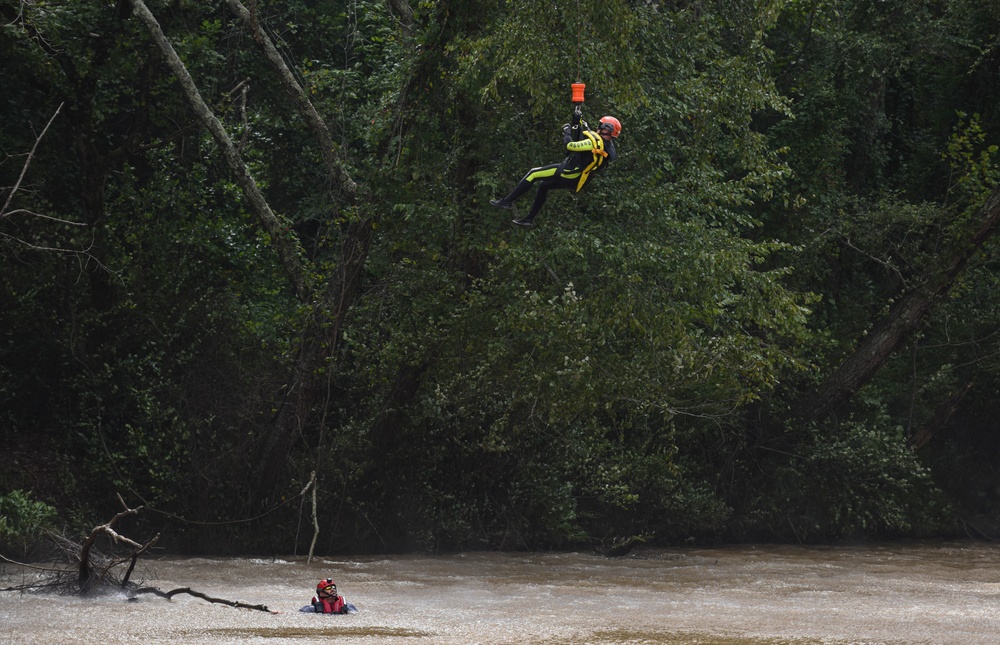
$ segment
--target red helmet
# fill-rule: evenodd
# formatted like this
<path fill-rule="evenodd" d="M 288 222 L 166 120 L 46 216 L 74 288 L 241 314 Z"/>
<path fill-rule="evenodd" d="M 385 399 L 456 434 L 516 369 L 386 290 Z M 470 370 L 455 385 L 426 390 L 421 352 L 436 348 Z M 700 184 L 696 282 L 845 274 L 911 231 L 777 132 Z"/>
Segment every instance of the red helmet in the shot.
<path fill-rule="evenodd" d="M 601 133 L 609 133 L 612 138 L 616 138 L 619 136 L 622 127 L 620 121 L 616 118 L 612 116 L 605 116 L 600 119 L 600 124 L 597 130 Z"/>
<path fill-rule="evenodd" d="M 327 579 L 319 581 L 316 588 L 317 594 L 321 597 L 329 596 L 331 597 L 337 595 L 337 590 L 335 582 L 332 579 L 328 578 Z"/>

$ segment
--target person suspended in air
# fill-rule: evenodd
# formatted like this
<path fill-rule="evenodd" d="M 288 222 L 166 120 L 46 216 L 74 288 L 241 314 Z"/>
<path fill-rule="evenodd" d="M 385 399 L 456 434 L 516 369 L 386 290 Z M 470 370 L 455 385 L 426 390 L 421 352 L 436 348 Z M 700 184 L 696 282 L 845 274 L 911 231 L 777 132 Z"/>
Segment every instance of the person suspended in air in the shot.
<path fill-rule="evenodd" d="M 532 227 L 534 219 L 546 201 L 549 191 L 559 189 L 571 189 L 579 193 L 592 174 L 601 170 L 617 158 L 614 142 L 621 132 L 621 122 L 613 116 L 602 117 L 596 131 L 591 131 L 582 117 L 582 108 L 576 105 L 570 123 L 563 126 L 563 142 L 569 154 L 562 162 L 533 168 L 525 175 L 508 195 L 499 200 L 491 200 L 490 204 L 498 208 L 511 209 L 514 203 L 533 186 L 537 186 L 537 191 L 529 213 L 522 218 L 513 220 L 514 225 Z"/>

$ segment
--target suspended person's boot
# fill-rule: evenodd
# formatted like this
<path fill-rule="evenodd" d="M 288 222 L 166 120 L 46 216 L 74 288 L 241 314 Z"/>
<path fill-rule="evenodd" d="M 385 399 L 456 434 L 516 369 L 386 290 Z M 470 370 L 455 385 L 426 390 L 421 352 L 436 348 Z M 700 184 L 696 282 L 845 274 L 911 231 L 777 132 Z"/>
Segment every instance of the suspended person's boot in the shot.
<path fill-rule="evenodd" d="M 496 200 L 490 200 L 491 205 L 498 208 L 509 209 L 513 208 L 513 203 L 529 189 L 532 184 L 526 179 L 522 179 L 515 187 L 511 193 L 502 199 Z"/>
<path fill-rule="evenodd" d="M 513 220 L 512 223 L 518 226 L 529 227 L 533 227 L 533 220 L 543 206 L 546 201 L 548 193 L 552 188 L 551 180 L 543 180 L 538 183 L 538 188 L 529 213 L 525 216 L 521 218 Z"/>

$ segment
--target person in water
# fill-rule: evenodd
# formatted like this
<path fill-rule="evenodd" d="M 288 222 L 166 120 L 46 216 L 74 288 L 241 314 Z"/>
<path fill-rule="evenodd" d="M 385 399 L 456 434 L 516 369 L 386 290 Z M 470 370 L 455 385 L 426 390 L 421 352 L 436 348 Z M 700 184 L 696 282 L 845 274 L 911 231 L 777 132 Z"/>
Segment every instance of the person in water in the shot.
<path fill-rule="evenodd" d="M 596 132 L 590 131 L 582 120 L 582 111 L 577 105 L 570 123 L 563 126 L 563 142 L 569 154 L 562 162 L 533 168 L 520 180 L 511 193 L 501 199 L 491 200 L 490 204 L 498 208 L 509 209 L 513 207 L 513 203 L 533 186 L 537 186 L 537 191 L 529 212 L 524 218 L 512 220 L 515 225 L 530 227 L 546 200 L 549 191 L 555 189 L 571 189 L 579 192 L 593 172 L 599 171 L 617 158 L 614 142 L 621 132 L 621 122 L 611 115 L 601 118 Z"/>
<path fill-rule="evenodd" d="M 299 611 L 328 614 L 341 614 L 354 613 L 358 611 L 354 605 L 346 601 L 343 596 L 338 595 L 336 583 L 332 579 L 328 578 L 318 582 L 316 589 L 317 596 L 313 597 L 310 604 L 304 607 Z"/>

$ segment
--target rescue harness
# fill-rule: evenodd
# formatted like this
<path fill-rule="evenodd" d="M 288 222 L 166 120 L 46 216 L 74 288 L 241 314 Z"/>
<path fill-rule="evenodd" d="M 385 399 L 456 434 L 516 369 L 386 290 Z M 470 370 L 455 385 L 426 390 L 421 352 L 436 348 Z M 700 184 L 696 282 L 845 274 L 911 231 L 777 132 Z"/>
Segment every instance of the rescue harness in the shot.
<path fill-rule="evenodd" d="M 591 172 L 597 169 L 610 154 L 604 150 L 604 140 L 599 136 L 588 130 L 584 130 L 583 134 L 590 140 L 592 146 L 590 150 L 594 158 L 589 165 L 582 170 L 575 192 L 579 192 L 587 181 Z"/>

